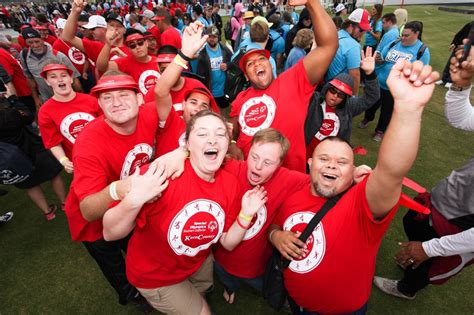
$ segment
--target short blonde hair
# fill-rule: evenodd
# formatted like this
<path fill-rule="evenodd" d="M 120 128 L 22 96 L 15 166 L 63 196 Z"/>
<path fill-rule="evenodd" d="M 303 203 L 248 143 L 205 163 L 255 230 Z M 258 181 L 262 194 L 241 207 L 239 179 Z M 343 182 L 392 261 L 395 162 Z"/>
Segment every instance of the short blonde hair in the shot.
<path fill-rule="evenodd" d="M 304 28 L 305 29 L 300 29 L 297 33 L 292 43 L 293 45 L 301 48 L 304 49 L 311 47 L 313 40 L 314 36 L 312 31 L 310 29 Z"/>
<path fill-rule="evenodd" d="M 399 27 L 407 23 L 408 19 L 408 14 L 407 10 L 402 8 L 399 8 L 395 10 L 394 13 L 396 17 L 397 22 L 397 26 Z"/>
<path fill-rule="evenodd" d="M 273 128 L 267 128 L 259 131 L 253 136 L 252 140 L 251 145 L 258 143 L 262 144 L 269 143 L 278 143 L 281 145 L 280 160 L 281 163 L 284 160 L 287 154 L 290 147 L 290 144 L 287 138 L 279 131 Z"/>

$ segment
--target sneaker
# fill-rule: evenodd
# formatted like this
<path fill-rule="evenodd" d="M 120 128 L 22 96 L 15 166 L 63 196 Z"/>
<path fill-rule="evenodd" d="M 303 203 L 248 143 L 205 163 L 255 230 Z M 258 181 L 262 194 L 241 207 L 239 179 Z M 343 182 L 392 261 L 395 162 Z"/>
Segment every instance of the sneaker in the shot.
<path fill-rule="evenodd" d="M 49 205 L 48 210 L 49 210 L 48 212 L 44 214 L 46 220 L 49 221 L 54 220 L 56 216 L 55 213 L 57 209 L 57 206 L 53 204 L 51 205 Z"/>
<path fill-rule="evenodd" d="M 8 212 L 0 216 L 0 225 L 2 225 L 6 223 L 11 220 L 13 216 L 13 212 Z"/>
<path fill-rule="evenodd" d="M 384 135 L 384 133 L 380 131 L 376 131 L 373 137 L 373 140 L 377 142 L 381 142 L 382 139 Z"/>
<path fill-rule="evenodd" d="M 445 84 L 445 88 L 449 88 L 448 89 L 453 85 L 451 84 L 453 83 L 449 82 Z"/>
<path fill-rule="evenodd" d="M 437 85 L 443 85 L 446 83 L 442 80 L 439 80 L 434 83 Z"/>
<path fill-rule="evenodd" d="M 361 129 L 365 129 L 368 125 L 371 122 L 369 121 L 368 120 L 364 118 L 359 124 L 358 127 Z"/>
<path fill-rule="evenodd" d="M 141 294 L 137 292 L 137 295 L 128 301 L 134 305 L 137 311 L 147 314 L 152 312 L 154 309 L 148 302 Z"/>
<path fill-rule="evenodd" d="M 385 293 L 394 296 L 410 300 L 414 300 L 416 296 L 416 294 L 412 296 L 406 295 L 399 291 L 398 288 L 398 280 L 393 280 L 381 277 L 375 276 L 373 282 L 376 287 Z"/>

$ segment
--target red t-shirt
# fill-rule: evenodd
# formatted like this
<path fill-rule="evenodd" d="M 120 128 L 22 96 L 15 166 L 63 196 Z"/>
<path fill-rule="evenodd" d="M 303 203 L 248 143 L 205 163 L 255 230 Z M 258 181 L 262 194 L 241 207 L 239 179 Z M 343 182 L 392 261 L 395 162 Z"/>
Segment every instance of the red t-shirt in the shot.
<path fill-rule="evenodd" d="M 119 58 L 113 61 L 118 65 L 119 70 L 132 76 L 139 85 L 140 92 L 144 95 L 147 93 L 150 88 L 154 87 L 156 82 L 161 76 L 159 70 L 157 61 L 157 57 L 150 56 L 151 60 L 145 63 L 139 62 L 131 55 L 126 57 Z"/>
<path fill-rule="evenodd" d="M 227 232 L 236 218 L 229 213 L 235 213 L 235 208 L 240 208 L 239 191 L 239 183 L 234 176 L 223 170 L 217 170 L 213 184 L 205 181 L 197 176 L 189 161 L 185 161 L 185 172 L 178 179 L 170 181 L 169 185 L 160 198 L 154 203 L 144 205 L 136 220 L 136 226 L 128 245 L 126 260 L 127 277 L 131 284 L 140 288 L 154 288 L 176 284 L 185 280 L 198 270 L 211 252 L 211 246 L 218 242 L 223 232 Z"/>
<path fill-rule="evenodd" d="M 192 78 L 182 77 L 185 81 L 183 87 L 179 90 L 175 91 L 171 89 L 170 93 L 173 103 L 173 107 L 178 115 L 179 116 L 183 116 L 183 108 L 184 98 L 187 92 L 196 88 L 206 88 L 204 84 L 198 80 Z M 144 98 L 145 102 L 150 102 L 155 100 L 154 91 L 154 86 L 149 88 L 147 93 Z"/>
<path fill-rule="evenodd" d="M 169 26 L 167 30 L 164 31 L 161 35 L 161 46 L 170 45 L 176 47 L 179 51 L 181 48 L 182 41 L 180 33 L 172 26 Z"/>
<path fill-rule="evenodd" d="M 43 142 L 46 148 L 49 149 L 61 143 L 67 158 L 72 159 L 72 152 L 73 146 L 79 134 L 87 124 L 103 113 L 99 106 L 97 99 L 87 94 L 77 93 L 75 98 L 68 102 L 61 102 L 51 98 L 42 105 L 38 114 L 38 122 Z"/>
<path fill-rule="evenodd" d="M 26 43 L 22 35 L 20 33 L 17 38 L 17 41 L 19 45 L 23 48 L 26 48 Z"/>
<path fill-rule="evenodd" d="M 240 133 L 237 144 L 243 151 L 246 158 L 250 149 L 252 136 L 259 130 L 270 127 L 277 129 L 285 135 L 290 142 L 291 146 L 283 165 L 290 169 L 305 172 L 306 168 L 306 163 L 305 156 L 306 150 L 304 135 L 304 123 L 310 98 L 314 91 L 315 87 L 309 82 L 302 60 L 295 66 L 284 72 L 273 81 L 267 89 L 263 90 L 258 90 L 252 87 L 240 93 L 232 104 L 230 116 L 238 118 L 239 128 Z"/>
<path fill-rule="evenodd" d="M 293 260 L 284 272 L 284 282 L 289 294 L 298 305 L 312 312 L 329 313 L 343 313 L 352 312 L 363 306 L 369 299 L 375 269 L 376 255 L 384 234 L 388 228 L 391 221 L 396 213 L 396 205 L 386 217 L 379 221 L 374 220 L 366 198 L 366 188 L 367 178 L 365 180 L 349 189 L 346 193 L 326 215 L 306 242 L 309 252 L 302 260 Z M 302 232 L 314 215 L 325 203 L 326 199 L 321 197 L 312 195 L 310 189 L 306 187 L 289 197 L 282 206 L 275 222 L 285 230 L 298 231 Z"/>
<path fill-rule="evenodd" d="M 83 38 L 82 41 L 84 47 L 85 53 L 86 53 L 88 58 L 93 62 L 94 62 L 94 67 L 99 55 L 104 45 L 104 43 L 86 38 Z M 123 46 L 118 48 L 127 55 L 129 55 L 129 52 L 127 47 Z M 120 58 L 116 55 L 111 53 L 110 60 L 114 60 L 118 58 Z"/>
<path fill-rule="evenodd" d="M 161 33 L 157 26 L 155 25 L 154 25 L 146 30 L 151 33 L 156 39 L 157 43 L 157 49 L 158 49 L 162 46 L 161 41 Z"/>
<path fill-rule="evenodd" d="M 180 146 L 184 146 L 185 142 L 185 136 L 186 124 L 183 119 L 179 116 L 173 108 L 172 108 L 165 122 L 160 121 L 156 136 L 156 156 L 158 157 L 172 151 Z"/>
<path fill-rule="evenodd" d="M 309 187 L 309 176 L 300 172 L 289 170 L 285 168 L 279 168 L 274 174 L 270 180 L 263 185 L 267 192 L 268 201 L 257 213 L 244 237 L 243 241 L 232 251 L 227 250 L 219 244 L 214 251 L 214 258 L 228 273 L 243 278 L 254 278 L 262 275 L 272 251 L 271 245 L 267 239 L 266 232 L 278 212 L 277 210 L 284 201 L 295 192 L 301 189 Z M 248 183 L 247 176 L 248 167 L 246 162 L 231 160 L 225 164 L 224 169 L 235 175 L 239 179 L 241 190 L 240 199 L 246 191 L 254 188 Z M 240 209 L 237 208 L 235 216 L 237 216 Z"/>
<path fill-rule="evenodd" d="M 80 135 L 75 144 L 73 152 L 74 177 L 66 203 L 66 210 L 71 234 L 73 241 L 95 241 L 103 238 L 102 229 L 102 219 L 89 222 L 84 219 L 79 208 L 79 204 L 85 197 L 98 192 L 114 181 L 125 178 L 131 174 L 136 168 L 149 162 L 152 158 L 153 148 L 156 130 L 158 123 L 158 117 L 154 104 L 140 105 L 137 123 L 137 127 L 134 133 L 130 135 L 122 135 L 115 132 L 105 121 L 105 117 L 101 116 L 89 124 Z"/>
<path fill-rule="evenodd" d="M 340 122 L 339 118 L 336 113 L 335 109 L 326 105 L 324 101 L 321 105 L 323 112 L 323 121 L 321 126 L 317 133 L 314 136 L 311 141 L 306 148 L 306 155 L 307 159 L 312 157 L 312 153 L 316 147 L 321 141 L 330 136 L 337 136 L 339 132 L 340 128 Z"/>
<path fill-rule="evenodd" d="M 57 39 L 56 37 L 51 35 L 47 35 L 47 38 L 43 40 L 48 43 L 49 43 L 52 47 Z"/>
<path fill-rule="evenodd" d="M 78 49 L 74 47 L 62 40 L 62 39 L 58 38 L 54 43 L 53 45 L 53 49 L 54 49 L 61 52 L 68 57 L 71 62 L 75 67 L 81 75 L 84 71 L 84 67 L 86 60 L 86 56 Z"/>
<path fill-rule="evenodd" d="M 16 90 L 18 98 L 19 97 L 32 95 L 32 93 L 20 64 L 18 60 L 13 57 L 9 52 L 5 50 L 0 48 L 0 63 L 5 69 L 12 79 L 12 82 Z"/>

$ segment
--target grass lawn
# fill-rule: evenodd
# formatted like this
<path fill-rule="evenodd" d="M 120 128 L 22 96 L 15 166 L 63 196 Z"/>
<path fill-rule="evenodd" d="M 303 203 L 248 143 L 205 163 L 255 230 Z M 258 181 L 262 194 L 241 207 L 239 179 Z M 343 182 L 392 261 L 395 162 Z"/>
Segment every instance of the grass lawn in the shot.
<path fill-rule="evenodd" d="M 9 194 L 1 199 L 0 212 L 15 211 L 12 221 L 0 229 L 0 314 L 60 313 L 117 314 L 127 314 L 136 312 L 132 306 L 123 307 L 118 304 L 116 296 L 82 245 L 71 242 L 66 217 L 61 212 L 53 222 L 47 222 L 23 192 L 11 187 L 0 187 L 9 190 Z M 443 112 L 445 88 L 438 87 L 424 115 L 420 150 L 415 165 L 408 176 L 429 189 L 453 169 L 462 165 L 474 155 L 474 135 L 448 127 Z M 474 281 L 474 268 L 470 267 L 443 286 L 431 286 L 420 292 L 414 301 L 406 301 L 384 295 L 374 288 L 369 304 L 369 314 L 474 314 L 474 300 L 471 295 Z M 431 65 L 441 72 L 449 54 L 447 48 L 453 36 L 463 25 L 471 20 L 472 16 L 439 11 L 437 6 L 409 6 L 409 19 L 424 21 L 425 28 L 423 39 L 431 50 Z M 209 297 L 209 302 L 215 314 L 274 314 L 256 292 L 246 287 L 237 294 L 235 306 L 227 306 L 221 297 L 222 287 L 216 280 L 216 289 Z M 380 249 L 377 262 L 377 275 L 395 278 L 402 277 L 402 271 L 394 264 L 393 257 L 397 249 L 397 242 L 405 240 L 401 219 L 406 210 L 400 209 L 387 234 Z M 374 123 L 364 130 L 355 128 L 352 139 L 354 144 L 366 147 L 369 152 L 367 156 L 357 156 L 357 162 L 374 166 L 379 145 L 371 140 Z M 45 186 L 49 200 L 54 201 L 50 188 Z M 393 11 L 395 7 L 387 7 L 385 12 Z M 357 116 L 354 126 L 362 119 Z M 350 258 L 344 263 L 351 264 Z"/>

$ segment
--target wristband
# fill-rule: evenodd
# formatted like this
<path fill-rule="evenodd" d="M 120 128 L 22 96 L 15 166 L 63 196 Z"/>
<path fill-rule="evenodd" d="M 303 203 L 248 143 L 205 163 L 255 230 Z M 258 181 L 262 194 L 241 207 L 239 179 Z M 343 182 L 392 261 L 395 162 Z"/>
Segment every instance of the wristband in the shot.
<path fill-rule="evenodd" d="M 253 216 L 248 216 L 244 214 L 243 214 L 242 210 L 239 214 L 239 217 L 247 221 L 251 221 L 253 218 Z"/>
<path fill-rule="evenodd" d="M 185 55 L 182 51 L 178 51 L 178 56 L 179 56 L 185 61 L 189 62 L 193 60 L 193 58 L 191 58 Z"/>
<path fill-rule="evenodd" d="M 273 233 L 277 231 L 277 229 L 275 229 L 271 231 L 268 237 L 268 238 L 270 242 L 271 243 L 272 243 L 272 239 Z"/>
<path fill-rule="evenodd" d="M 68 160 L 70 159 L 66 156 L 64 156 L 60 158 L 59 161 L 60 164 L 63 164 L 63 162 Z"/>
<path fill-rule="evenodd" d="M 188 70 L 188 66 L 186 65 L 186 61 L 184 59 L 177 55 L 173 60 L 174 63 L 186 70 Z"/>
<path fill-rule="evenodd" d="M 116 201 L 120 199 L 117 193 L 116 187 L 117 185 L 117 181 L 113 181 L 109 186 L 109 194 L 112 199 Z"/>
<path fill-rule="evenodd" d="M 237 217 L 236 221 L 239 226 L 240 227 L 245 230 L 246 230 L 250 227 L 248 226 L 244 226 L 240 221 L 238 217 Z"/>
<path fill-rule="evenodd" d="M 231 140 L 232 145 L 233 144 L 236 144 L 238 142 L 235 140 Z"/>

